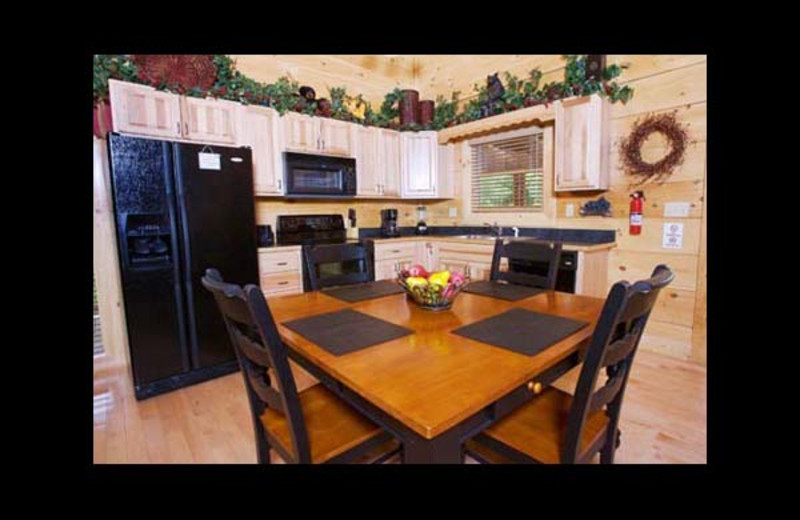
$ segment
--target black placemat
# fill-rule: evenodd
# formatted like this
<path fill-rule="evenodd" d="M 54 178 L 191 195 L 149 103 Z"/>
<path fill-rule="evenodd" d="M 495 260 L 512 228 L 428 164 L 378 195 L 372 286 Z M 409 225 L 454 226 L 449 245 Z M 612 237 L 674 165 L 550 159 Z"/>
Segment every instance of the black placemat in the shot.
<path fill-rule="evenodd" d="M 282 324 L 334 355 L 342 355 L 408 335 L 414 331 L 350 309 L 346 309 L 285 322 Z"/>
<path fill-rule="evenodd" d="M 505 284 L 492 281 L 477 281 L 469 284 L 463 291 L 466 292 L 493 297 L 511 301 L 515 301 L 535 295 L 545 291 L 545 289 L 515 284 Z"/>
<path fill-rule="evenodd" d="M 533 355 L 550 346 L 586 326 L 589 323 L 553 315 L 539 313 L 523 309 L 515 308 L 508 311 L 452 331 L 454 334 L 526 355 Z"/>
<path fill-rule="evenodd" d="M 404 292 L 404 289 L 394 282 L 387 280 L 378 281 L 365 283 L 342 287 L 328 288 L 322 290 L 326 295 L 334 297 L 338 299 L 352 303 Z"/>

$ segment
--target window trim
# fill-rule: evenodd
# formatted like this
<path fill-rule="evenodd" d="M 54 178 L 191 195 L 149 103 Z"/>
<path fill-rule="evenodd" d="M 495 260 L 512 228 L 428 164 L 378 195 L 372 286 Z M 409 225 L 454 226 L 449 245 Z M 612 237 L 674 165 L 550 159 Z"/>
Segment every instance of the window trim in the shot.
<path fill-rule="evenodd" d="M 554 137 L 552 124 L 546 124 L 541 126 L 531 126 L 503 132 L 496 132 L 483 136 L 463 141 L 462 155 L 465 159 L 465 173 L 462 197 L 464 217 L 463 221 L 465 225 L 475 224 L 480 225 L 488 221 L 497 222 L 502 225 L 513 225 L 526 226 L 551 224 L 555 216 L 556 198 L 553 188 L 554 158 Z M 492 208 L 488 210 L 473 208 L 472 203 L 472 180 L 471 147 L 474 145 L 533 134 L 543 133 L 543 203 L 541 211 L 533 210 L 529 211 L 524 208 Z"/>

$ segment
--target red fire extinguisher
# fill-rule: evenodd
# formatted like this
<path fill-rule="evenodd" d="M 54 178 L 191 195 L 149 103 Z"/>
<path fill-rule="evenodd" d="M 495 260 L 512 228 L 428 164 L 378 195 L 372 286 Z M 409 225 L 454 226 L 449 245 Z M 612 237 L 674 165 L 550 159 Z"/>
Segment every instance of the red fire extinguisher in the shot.
<path fill-rule="evenodd" d="M 635 191 L 630 195 L 631 199 L 630 206 L 630 218 L 629 235 L 640 235 L 643 221 L 643 202 L 645 199 L 643 191 Z"/>

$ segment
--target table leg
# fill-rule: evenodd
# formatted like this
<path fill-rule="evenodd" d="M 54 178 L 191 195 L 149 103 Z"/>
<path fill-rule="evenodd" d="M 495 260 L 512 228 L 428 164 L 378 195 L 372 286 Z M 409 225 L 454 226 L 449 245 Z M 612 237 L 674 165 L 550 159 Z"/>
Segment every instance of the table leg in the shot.
<path fill-rule="evenodd" d="M 432 439 L 426 439 L 417 435 L 411 434 L 406 436 L 403 440 L 403 462 L 410 464 L 460 464 L 463 462 L 462 447 L 462 443 L 460 435 L 455 435 L 448 432 Z"/>

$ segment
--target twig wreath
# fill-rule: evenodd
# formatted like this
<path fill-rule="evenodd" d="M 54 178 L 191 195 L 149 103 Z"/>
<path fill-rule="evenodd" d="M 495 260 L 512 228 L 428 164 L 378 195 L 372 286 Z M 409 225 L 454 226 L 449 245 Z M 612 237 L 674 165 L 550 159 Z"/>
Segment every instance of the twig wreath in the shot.
<path fill-rule="evenodd" d="M 640 177 L 643 182 L 655 176 L 657 179 L 670 174 L 684 159 L 688 137 L 687 131 L 682 124 L 678 122 L 674 113 L 655 115 L 651 114 L 636 122 L 630 135 L 622 141 L 620 147 L 623 166 L 627 174 Z M 669 146 L 669 152 L 659 160 L 651 163 L 644 160 L 641 154 L 642 146 L 653 133 L 659 133 L 664 136 Z"/>

